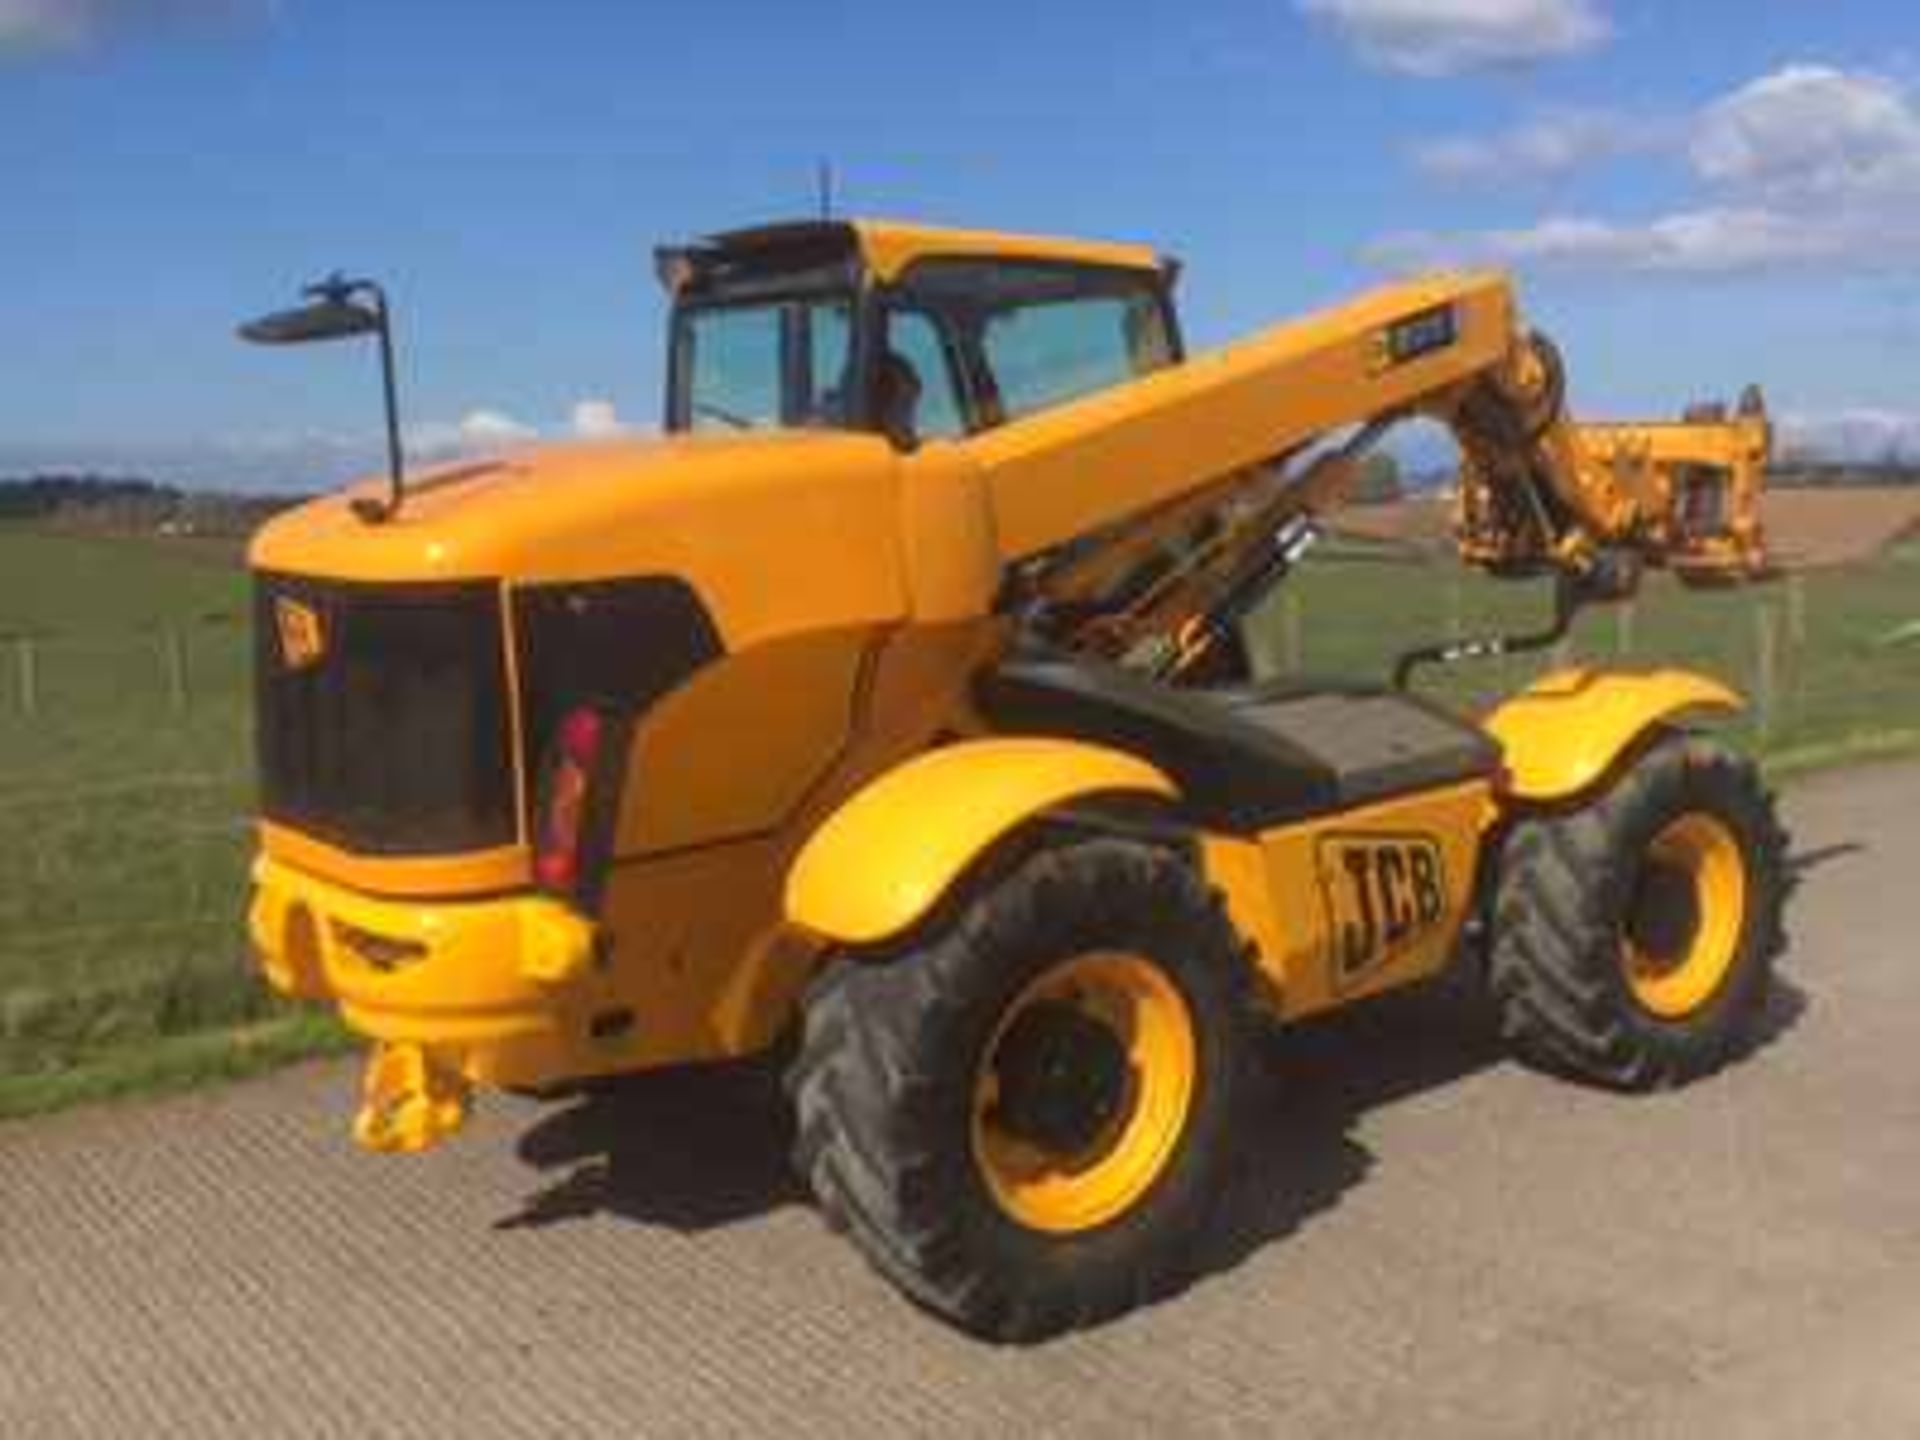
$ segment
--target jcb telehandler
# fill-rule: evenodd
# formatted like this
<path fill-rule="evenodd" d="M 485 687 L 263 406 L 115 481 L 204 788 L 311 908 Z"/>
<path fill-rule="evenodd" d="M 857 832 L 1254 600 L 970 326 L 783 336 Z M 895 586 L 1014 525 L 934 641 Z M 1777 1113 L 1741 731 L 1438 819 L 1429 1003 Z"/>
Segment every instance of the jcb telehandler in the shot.
<path fill-rule="evenodd" d="M 1569 419 L 1559 356 L 1524 326 L 1504 277 L 1463 273 L 1403 282 L 1209 354 L 1185 355 L 1171 297 L 1177 267 L 1144 247 L 824 220 L 752 229 L 658 253 L 672 308 L 663 435 L 533 448 L 401 480 L 396 428 L 392 474 L 277 518 L 255 540 L 260 840 L 249 929 L 267 975 L 285 993 L 329 999 L 373 1045 L 357 1138 L 378 1151 L 424 1148 L 459 1126 L 475 1085 L 524 1089 L 791 1047 L 798 1167 L 828 1220 L 914 1300 L 978 1334 L 1029 1337 L 1104 1317 L 1179 1283 L 1219 1194 L 1252 1034 L 1465 966 L 1517 1054 L 1555 1072 L 1623 1090 L 1676 1085 L 1721 1065 L 1757 1016 L 1781 938 L 1784 836 L 1752 764 L 1687 726 L 1740 703 L 1721 683 L 1679 671 L 1560 670 L 1476 720 L 1409 693 L 1414 668 L 1553 641 L 1583 601 L 1625 597 L 1650 565 L 1702 584 L 1750 579 L 1766 565 L 1755 508 L 1771 442 L 1759 396 L 1670 425 L 1588 426 Z M 1557 619 L 1545 633 L 1440 646 L 1403 657 L 1392 685 L 1254 676 L 1239 631 L 1393 423 L 1436 419 L 1460 442 L 1459 550 L 1495 574 L 1556 576 Z M 387 328 L 378 290 L 342 279 L 248 333 L 286 341 Z"/>

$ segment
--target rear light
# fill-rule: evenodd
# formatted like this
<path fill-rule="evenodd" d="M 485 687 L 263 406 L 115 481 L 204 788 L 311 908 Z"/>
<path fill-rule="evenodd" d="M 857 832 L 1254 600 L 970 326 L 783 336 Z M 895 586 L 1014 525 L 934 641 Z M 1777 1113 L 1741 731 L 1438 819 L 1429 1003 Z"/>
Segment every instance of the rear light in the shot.
<path fill-rule="evenodd" d="M 585 852 L 590 836 L 596 772 L 600 771 L 609 725 L 597 710 L 581 707 L 567 711 L 558 727 L 553 752 L 543 787 L 543 802 L 539 811 L 535 858 L 536 880 L 546 890 L 571 895 L 580 894 L 586 870 Z"/>

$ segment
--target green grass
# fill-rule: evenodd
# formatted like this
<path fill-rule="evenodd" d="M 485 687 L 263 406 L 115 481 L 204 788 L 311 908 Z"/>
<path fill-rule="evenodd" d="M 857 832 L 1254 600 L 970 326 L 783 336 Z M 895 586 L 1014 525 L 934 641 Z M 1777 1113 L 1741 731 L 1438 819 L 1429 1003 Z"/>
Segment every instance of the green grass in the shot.
<path fill-rule="evenodd" d="M 226 553 L 188 542 L 50 535 L 0 525 L 0 986 L 0 1116 L 244 1073 L 343 1044 L 335 1022 L 271 998 L 247 963 L 243 930 L 251 793 L 245 580 Z M 1868 567 L 1812 574 L 1800 581 L 1803 640 L 1789 636 L 1789 590 L 1783 583 L 1740 592 L 1689 593 L 1656 576 L 1634 609 L 1629 655 L 1617 612 L 1593 611 L 1582 619 L 1571 648 L 1579 660 L 1690 664 L 1753 692 L 1760 686 L 1758 609 L 1772 610 L 1780 637 L 1771 714 L 1733 727 L 1781 775 L 1920 747 L 1920 550 L 1912 546 Z M 1253 625 L 1254 650 L 1271 666 L 1297 635 L 1299 661 L 1309 673 L 1384 674 L 1400 647 L 1449 634 L 1525 627 L 1547 612 L 1545 587 L 1495 584 L 1444 565 L 1408 564 L 1359 546 L 1313 559 Z M 1422 686 L 1472 709 L 1512 692 L 1547 662 L 1537 657 L 1426 672 Z M 32 635 L 34 713 L 25 712 L 19 635 Z"/>
<path fill-rule="evenodd" d="M 244 575 L 195 543 L 42 534 L 0 526 L 0 849 L 8 858 L 0 882 L 0 1115 L 259 1065 L 319 1043 L 331 1026 L 272 997 L 249 968 L 242 930 L 251 789 Z M 22 673 L 22 636 L 31 647 L 31 679 Z"/>
<path fill-rule="evenodd" d="M 331 1016 L 315 1011 L 298 1011 L 220 1030 L 199 1030 L 105 1051 L 81 1063 L 48 1070 L 0 1076 L 0 1121 L 42 1114 L 76 1105 L 138 1095 L 156 1095 L 259 1074 L 302 1060 L 351 1050 L 361 1043 Z"/>
<path fill-rule="evenodd" d="M 1728 727 L 1732 738 L 1768 756 L 1843 754 L 1867 737 L 1881 748 L 1920 728 L 1920 639 L 1895 639 L 1920 616 L 1920 548 L 1906 547 L 1869 566 L 1806 573 L 1796 579 L 1736 590 L 1687 590 L 1666 576 L 1653 575 L 1631 607 L 1593 607 L 1581 616 L 1567 646 L 1567 659 L 1597 664 L 1687 666 L 1726 680 L 1754 701 L 1771 692 L 1771 706 L 1753 709 Z M 1269 667 L 1283 661 L 1289 630 L 1298 637 L 1297 663 L 1309 673 L 1385 675 L 1395 654 L 1414 644 L 1448 637 L 1538 628 L 1552 608 L 1547 583 L 1497 583 L 1448 565 L 1398 563 L 1381 558 L 1309 561 L 1291 583 L 1292 598 L 1276 597 L 1255 620 L 1251 634 L 1256 655 Z M 1419 687 L 1470 710 L 1483 709 L 1513 692 L 1553 663 L 1550 654 L 1539 653 L 1422 672 Z M 1764 626 L 1771 630 L 1774 651 L 1770 684 L 1762 656 Z"/>

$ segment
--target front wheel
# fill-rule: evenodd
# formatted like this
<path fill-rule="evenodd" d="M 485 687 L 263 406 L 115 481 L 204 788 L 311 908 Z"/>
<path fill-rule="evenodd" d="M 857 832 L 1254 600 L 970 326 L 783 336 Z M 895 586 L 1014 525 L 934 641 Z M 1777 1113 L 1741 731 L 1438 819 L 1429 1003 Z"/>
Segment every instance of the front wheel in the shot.
<path fill-rule="evenodd" d="M 982 885 L 943 923 L 883 953 L 842 957 L 829 967 L 806 1000 L 801 1051 L 790 1080 L 798 1114 L 797 1164 L 830 1224 L 847 1232 L 869 1261 L 915 1300 L 972 1332 L 995 1338 L 1033 1338 L 1096 1321 L 1170 1290 L 1189 1276 L 1198 1242 L 1224 1186 L 1230 1127 L 1253 1015 L 1244 947 L 1217 900 L 1181 855 L 1154 846 L 1099 840 L 1038 850 L 1001 878 Z"/>
<path fill-rule="evenodd" d="M 1675 734 L 1656 741 L 1604 793 L 1576 809 L 1525 818 L 1513 827 L 1500 855 L 1488 976 L 1503 1035 L 1521 1058 L 1549 1070 L 1616 1088 L 1647 1089 L 1675 1085 L 1715 1070 L 1749 1041 L 1768 994 L 1773 959 L 1782 946 L 1786 838 L 1753 763 L 1716 743 Z"/>

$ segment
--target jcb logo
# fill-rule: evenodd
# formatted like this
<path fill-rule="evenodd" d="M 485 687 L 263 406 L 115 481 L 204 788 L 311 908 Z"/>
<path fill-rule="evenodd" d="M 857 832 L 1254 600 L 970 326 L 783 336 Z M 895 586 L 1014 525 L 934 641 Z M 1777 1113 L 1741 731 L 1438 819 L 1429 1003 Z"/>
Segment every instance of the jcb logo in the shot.
<path fill-rule="evenodd" d="M 298 670 L 317 664 L 325 654 L 326 638 L 320 614 L 311 606 L 283 596 L 276 598 L 274 610 L 281 660 L 288 670 Z"/>
<path fill-rule="evenodd" d="M 1327 906 L 1336 982 L 1348 985 L 1441 921 L 1446 909 L 1446 893 L 1439 845 L 1424 835 L 1345 834 L 1326 837 L 1318 844 L 1320 879 Z"/>

